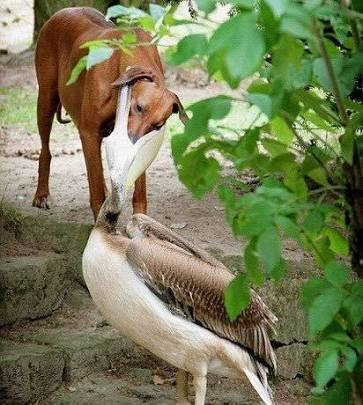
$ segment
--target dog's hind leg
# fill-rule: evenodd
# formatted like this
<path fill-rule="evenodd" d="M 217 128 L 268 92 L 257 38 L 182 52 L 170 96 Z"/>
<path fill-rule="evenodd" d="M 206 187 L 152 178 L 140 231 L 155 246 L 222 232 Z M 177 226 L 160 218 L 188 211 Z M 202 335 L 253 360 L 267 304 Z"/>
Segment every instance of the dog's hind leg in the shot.
<path fill-rule="evenodd" d="M 39 89 L 37 109 L 37 119 L 39 132 L 41 140 L 41 152 L 39 158 L 38 181 L 38 186 L 33 201 L 33 206 L 41 208 L 49 208 L 49 177 L 51 156 L 49 146 L 50 134 L 55 113 L 56 113 L 59 102 L 59 98 L 56 85 L 54 88 L 50 82 L 46 83 L 39 83 Z"/>

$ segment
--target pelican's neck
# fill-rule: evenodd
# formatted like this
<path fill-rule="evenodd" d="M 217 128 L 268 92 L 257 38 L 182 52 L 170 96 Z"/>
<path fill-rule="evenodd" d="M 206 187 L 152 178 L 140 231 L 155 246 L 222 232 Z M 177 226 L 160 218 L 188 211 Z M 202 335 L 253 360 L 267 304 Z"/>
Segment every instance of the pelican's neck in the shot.
<path fill-rule="evenodd" d="M 126 193 L 128 189 L 146 170 L 155 158 L 162 144 L 164 133 L 164 127 L 159 131 L 154 131 L 143 136 L 133 145 L 128 136 L 127 126 L 130 104 L 131 88 L 125 85 L 121 90 L 119 96 L 115 122 L 115 127 L 112 133 L 105 140 L 106 155 L 111 179 L 111 193 L 104 203 L 97 219 L 96 225 L 101 225 L 111 232 L 115 231 L 118 218 L 121 211 L 121 207 L 124 202 Z"/>

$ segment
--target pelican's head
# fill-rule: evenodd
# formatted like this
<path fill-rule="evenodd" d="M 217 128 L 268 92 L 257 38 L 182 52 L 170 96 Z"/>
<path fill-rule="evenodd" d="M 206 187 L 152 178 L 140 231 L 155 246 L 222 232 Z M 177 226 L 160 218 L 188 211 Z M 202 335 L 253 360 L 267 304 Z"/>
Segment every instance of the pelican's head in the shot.
<path fill-rule="evenodd" d="M 161 146 L 164 136 L 164 127 L 158 130 L 152 131 L 140 138 L 134 143 L 130 141 L 127 131 L 127 121 L 123 118 L 128 116 L 130 107 L 131 93 L 131 87 L 125 85 L 121 90 L 118 105 L 115 128 L 111 135 L 104 140 L 108 165 L 110 174 L 112 190 L 110 195 L 105 202 L 99 214 L 100 221 L 105 222 L 111 222 L 115 225 L 120 212 L 122 203 L 124 202 L 127 191 L 146 170 L 156 157 Z"/>

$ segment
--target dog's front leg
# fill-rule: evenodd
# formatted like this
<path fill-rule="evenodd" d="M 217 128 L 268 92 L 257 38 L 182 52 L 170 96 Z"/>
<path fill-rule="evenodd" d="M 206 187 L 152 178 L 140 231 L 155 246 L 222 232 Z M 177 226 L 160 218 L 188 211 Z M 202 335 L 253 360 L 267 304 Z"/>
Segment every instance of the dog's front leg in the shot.
<path fill-rule="evenodd" d="M 86 165 L 89 185 L 90 193 L 90 203 L 94 218 L 96 220 L 101 207 L 105 199 L 105 184 L 102 164 L 101 151 L 101 143 L 102 139 L 99 135 L 98 131 L 84 130 L 80 129 L 80 133 Z"/>

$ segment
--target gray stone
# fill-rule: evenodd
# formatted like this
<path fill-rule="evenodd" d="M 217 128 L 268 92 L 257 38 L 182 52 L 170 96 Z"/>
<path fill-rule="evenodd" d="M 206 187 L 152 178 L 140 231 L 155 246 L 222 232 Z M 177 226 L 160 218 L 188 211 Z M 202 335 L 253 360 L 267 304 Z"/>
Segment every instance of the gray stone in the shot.
<path fill-rule="evenodd" d="M 67 271 L 63 264 L 62 256 L 53 254 L 45 256 L 30 256 L 7 258 L 0 259 L 0 326 L 10 324 L 19 320 L 40 318 L 49 315 L 60 306 L 65 295 L 67 282 L 66 275 Z"/>
<path fill-rule="evenodd" d="M 244 269 L 244 260 L 242 256 L 238 255 L 225 255 L 220 259 L 223 264 L 232 272 L 236 274 L 243 271 Z"/>
<path fill-rule="evenodd" d="M 64 361 L 61 353 L 53 349 L 36 345 L 28 344 L 19 344 L 2 340 L 0 343 L 0 393 L 1 403 L 10 405 L 32 403 L 47 396 L 61 385 L 64 366 Z"/>
<path fill-rule="evenodd" d="M 277 341 L 284 344 L 289 344 L 293 342 L 303 342 L 307 340 L 307 324 L 306 315 L 302 307 L 299 296 L 299 292 L 300 288 L 303 283 L 301 279 L 294 278 L 292 279 L 286 279 L 276 284 L 269 282 L 264 284 L 258 291 L 266 304 L 279 319 L 275 327 L 277 335 L 273 336 L 273 340 Z"/>
<path fill-rule="evenodd" d="M 147 382 L 149 382 L 148 383 L 152 381 L 153 371 L 150 369 L 140 368 L 136 367 L 130 370 L 130 372 L 131 376 L 140 381 Z"/>
<path fill-rule="evenodd" d="M 275 351 L 277 356 L 278 370 L 278 375 L 283 378 L 289 379 L 293 379 L 299 375 L 303 375 L 305 371 L 305 365 L 307 356 L 311 356 L 307 349 L 306 345 L 299 343 L 295 343 L 280 347 Z"/>
<path fill-rule="evenodd" d="M 64 356 L 65 362 L 64 379 L 69 382 L 77 380 L 94 372 L 113 369 L 118 365 L 123 362 L 132 345 L 128 340 L 124 338 L 115 330 L 110 327 L 104 327 L 98 329 L 72 330 L 61 328 L 43 330 L 24 336 L 26 339 L 39 344 L 44 344 L 62 352 Z"/>
<path fill-rule="evenodd" d="M 128 381 L 123 380 L 112 373 L 97 373 L 88 376 L 75 383 L 69 384 L 65 384 L 55 392 L 49 396 L 46 400 L 41 402 L 41 405 L 113 405 L 138 405 L 144 403 L 140 399 L 134 398 L 131 395 L 128 391 L 129 384 Z"/>

